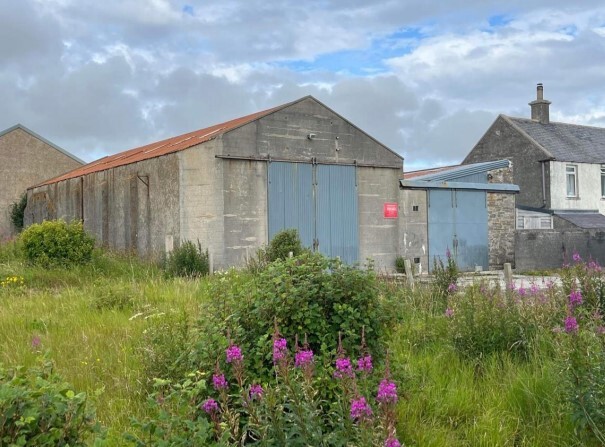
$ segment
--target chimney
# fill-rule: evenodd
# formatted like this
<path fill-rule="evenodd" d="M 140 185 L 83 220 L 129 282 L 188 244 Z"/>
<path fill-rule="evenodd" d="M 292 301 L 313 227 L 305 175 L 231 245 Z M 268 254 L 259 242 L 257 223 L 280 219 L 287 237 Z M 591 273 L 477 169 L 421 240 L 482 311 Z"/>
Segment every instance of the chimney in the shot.
<path fill-rule="evenodd" d="M 551 102 L 543 99 L 543 87 L 542 83 L 537 83 L 537 99 L 529 103 L 531 110 L 531 119 L 539 122 L 542 124 L 549 124 L 549 106 Z"/>

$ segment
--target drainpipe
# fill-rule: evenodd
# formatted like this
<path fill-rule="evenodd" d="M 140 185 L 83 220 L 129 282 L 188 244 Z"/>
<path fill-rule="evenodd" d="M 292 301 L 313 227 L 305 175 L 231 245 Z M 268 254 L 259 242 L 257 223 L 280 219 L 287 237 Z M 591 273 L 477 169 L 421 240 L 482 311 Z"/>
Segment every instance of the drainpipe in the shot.
<path fill-rule="evenodd" d="M 542 175 L 542 189 L 543 199 L 543 203 L 542 207 L 545 208 L 546 208 L 546 193 L 545 174 L 545 162 L 543 161 L 541 161 Z"/>

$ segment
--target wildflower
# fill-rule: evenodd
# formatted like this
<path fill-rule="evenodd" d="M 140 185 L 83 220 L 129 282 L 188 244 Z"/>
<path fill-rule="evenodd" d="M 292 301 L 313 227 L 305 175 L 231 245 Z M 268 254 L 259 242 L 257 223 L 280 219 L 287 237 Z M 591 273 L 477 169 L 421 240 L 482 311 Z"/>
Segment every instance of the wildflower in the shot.
<path fill-rule="evenodd" d="M 377 397 L 377 401 L 381 403 L 391 403 L 397 402 L 398 399 L 396 385 L 395 383 L 386 378 L 381 381 L 379 385 Z"/>
<path fill-rule="evenodd" d="M 285 338 L 275 338 L 273 345 L 273 357 L 274 363 L 278 363 L 281 359 L 282 360 L 286 357 L 287 349 L 287 342 Z"/>
<path fill-rule="evenodd" d="M 450 283 L 447 289 L 447 291 L 450 293 L 452 293 L 456 292 L 458 288 L 456 284 L 454 283 Z"/>
<path fill-rule="evenodd" d="M 220 390 L 225 389 L 228 387 L 228 383 L 225 378 L 224 374 L 221 374 L 217 373 L 213 375 L 213 385 L 216 390 Z"/>
<path fill-rule="evenodd" d="M 386 439 L 384 445 L 384 447 L 401 447 L 401 445 L 400 443 L 395 437 L 389 436 L 390 437 Z"/>
<path fill-rule="evenodd" d="M 334 377 L 340 379 L 347 377 L 353 377 L 354 375 L 351 362 L 348 357 L 341 357 L 336 360 L 336 370 L 334 373 Z"/>
<path fill-rule="evenodd" d="M 34 349 L 38 349 L 40 347 L 41 343 L 41 339 L 40 337 L 36 335 L 37 336 L 32 337 L 31 343 L 31 347 Z"/>
<path fill-rule="evenodd" d="M 530 291 L 532 295 L 538 294 L 539 288 L 534 282 L 531 286 Z"/>
<path fill-rule="evenodd" d="M 448 318 L 453 316 L 454 314 L 454 310 L 451 308 L 447 308 L 445 311 L 445 316 L 448 317 Z"/>
<path fill-rule="evenodd" d="M 526 296 L 527 292 L 525 288 L 522 285 L 518 290 L 518 294 L 521 296 Z"/>
<path fill-rule="evenodd" d="M 201 406 L 202 410 L 208 414 L 212 415 L 213 414 L 217 413 L 219 410 L 218 404 L 214 399 L 210 398 L 203 402 Z"/>
<path fill-rule="evenodd" d="M 450 259 L 451 257 L 451 253 L 449 249 L 449 248 L 450 247 L 446 248 L 446 255 L 447 259 Z"/>
<path fill-rule="evenodd" d="M 588 269 L 594 270 L 596 271 L 600 271 L 600 267 L 598 263 L 594 261 L 590 261 L 588 264 Z"/>
<path fill-rule="evenodd" d="M 243 359 L 242 353 L 240 347 L 236 345 L 232 345 L 227 348 L 226 353 L 226 362 L 229 363 L 236 362 L 234 363 L 241 362 Z"/>
<path fill-rule="evenodd" d="M 360 397 L 351 401 L 350 417 L 354 420 L 363 420 L 372 417 L 372 409 L 366 401 L 365 397 Z"/>
<path fill-rule="evenodd" d="M 254 384 L 250 386 L 249 395 L 250 399 L 253 399 L 258 398 L 258 399 L 262 398 L 263 393 L 264 391 L 261 385 L 259 384 Z"/>
<path fill-rule="evenodd" d="M 568 316 L 565 320 L 565 329 L 566 333 L 577 332 L 579 326 L 575 317 L 573 316 Z"/>
<path fill-rule="evenodd" d="M 580 262 L 581 260 L 581 259 L 580 255 L 576 252 L 574 252 L 572 258 L 574 262 Z"/>
<path fill-rule="evenodd" d="M 314 361 L 314 356 L 313 351 L 309 349 L 305 349 L 300 351 L 295 354 L 295 367 L 299 367 L 303 368 L 307 366 L 312 365 Z"/>
<path fill-rule="evenodd" d="M 570 305 L 573 306 L 581 305 L 583 301 L 581 291 L 579 290 L 574 290 L 570 293 L 569 297 Z"/>
<path fill-rule="evenodd" d="M 359 358 L 357 361 L 357 369 L 358 371 L 371 372 L 373 368 L 372 359 L 371 355 L 368 354 Z"/>
<path fill-rule="evenodd" d="M 605 335 L 605 327 L 603 326 L 598 326 L 596 329 L 596 333 L 599 335 Z"/>

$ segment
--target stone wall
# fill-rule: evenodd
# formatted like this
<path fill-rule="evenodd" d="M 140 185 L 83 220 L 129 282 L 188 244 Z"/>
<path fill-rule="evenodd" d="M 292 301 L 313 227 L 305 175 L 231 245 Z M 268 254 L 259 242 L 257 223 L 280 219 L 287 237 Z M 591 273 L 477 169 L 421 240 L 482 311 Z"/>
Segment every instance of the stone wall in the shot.
<path fill-rule="evenodd" d="M 510 194 L 487 192 L 488 222 L 488 248 L 489 252 L 488 261 L 490 270 L 503 268 L 503 264 L 509 262 L 514 264 L 515 248 L 515 194 Z"/>

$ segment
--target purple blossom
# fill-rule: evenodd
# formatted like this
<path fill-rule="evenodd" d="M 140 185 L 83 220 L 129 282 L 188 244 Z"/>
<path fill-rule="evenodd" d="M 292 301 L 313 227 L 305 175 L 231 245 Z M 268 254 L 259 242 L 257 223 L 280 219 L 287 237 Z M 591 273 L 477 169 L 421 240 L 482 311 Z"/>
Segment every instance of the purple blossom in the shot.
<path fill-rule="evenodd" d="M 539 292 L 539 288 L 534 282 L 531 286 L 530 291 L 533 296 Z"/>
<path fill-rule="evenodd" d="M 600 267 L 598 263 L 594 261 L 590 261 L 588 264 L 588 268 L 593 270 L 598 271 L 600 270 Z"/>
<path fill-rule="evenodd" d="M 302 368 L 310 365 L 314 363 L 314 355 L 312 350 L 307 349 L 299 351 L 295 355 L 295 367 L 300 367 Z"/>
<path fill-rule="evenodd" d="M 353 377 L 354 373 L 350 359 L 347 357 L 341 357 L 336 360 L 336 370 L 333 377 L 341 379 L 345 377 Z"/>
<path fill-rule="evenodd" d="M 599 335 L 605 335 L 605 327 L 603 326 L 598 326 L 596 329 L 596 333 Z"/>
<path fill-rule="evenodd" d="M 41 339 L 39 336 L 35 335 L 36 336 L 33 336 L 31 341 L 31 345 L 33 349 L 37 349 L 40 347 L 41 343 Z"/>
<path fill-rule="evenodd" d="M 214 399 L 210 398 L 203 402 L 201 406 L 202 410 L 208 414 L 213 414 L 218 412 L 219 408 L 217 403 Z"/>
<path fill-rule="evenodd" d="M 576 262 L 580 262 L 581 260 L 581 256 L 576 252 L 574 252 L 572 256 L 573 261 Z"/>
<path fill-rule="evenodd" d="M 249 393 L 250 399 L 253 399 L 258 398 L 258 399 L 262 398 L 263 393 L 264 391 L 261 385 L 259 384 L 252 384 L 250 388 Z"/>
<path fill-rule="evenodd" d="M 287 342 L 285 338 L 275 338 L 273 345 L 273 357 L 274 363 L 277 363 L 285 358 L 287 353 Z"/>
<path fill-rule="evenodd" d="M 354 420 L 361 420 L 372 417 L 372 409 L 366 401 L 365 397 L 360 397 L 351 401 L 350 417 Z"/>
<path fill-rule="evenodd" d="M 396 384 L 386 378 L 381 381 L 379 385 L 377 397 L 377 401 L 381 403 L 391 403 L 397 402 L 398 398 Z"/>
<path fill-rule="evenodd" d="M 384 445 L 384 447 L 401 447 L 401 445 L 400 443 L 395 437 L 389 436 L 390 437 L 386 439 Z"/>
<path fill-rule="evenodd" d="M 225 378 L 224 374 L 218 374 L 218 373 L 213 375 L 213 385 L 216 390 L 220 390 L 225 389 L 228 387 L 228 383 Z"/>
<path fill-rule="evenodd" d="M 527 292 L 525 288 L 522 285 L 518 290 L 518 294 L 521 296 L 526 296 Z"/>
<path fill-rule="evenodd" d="M 226 362 L 229 363 L 236 362 L 234 363 L 241 362 L 243 359 L 242 352 L 240 347 L 236 345 L 231 345 L 227 348 L 226 353 Z"/>
<path fill-rule="evenodd" d="M 451 253 L 449 249 L 449 248 L 450 247 L 446 248 L 446 255 L 447 259 L 450 259 L 451 257 Z"/>
<path fill-rule="evenodd" d="M 577 332 L 579 326 L 575 317 L 573 316 L 568 316 L 565 320 L 565 329 L 566 333 Z"/>
<path fill-rule="evenodd" d="M 368 354 L 359 358 L 357 361 L 357 370 L 360 371 L 371 372 L 373 368 L 372 359 L 371 355 Z"/>
<path fill-rule="evenodd" d="M 579 290 L 574 290 L 570 293 L 569 297 L 570 305 L 573 306 L 581 305 L 583 301 L 581 291 Z"/>
<path fill-rule="evenodd" d="M 451 308 L 447 308 L 445 311 L 445 316 L 448 317 L 448 318 L 453 316 L 454 314 L 454 310 Z"/>
<path fill-rule="evenodd" d="M 456 284 L 454 283 L 450 283 L 447 290 L 449 293 L 453 293 L 457 291 L 458 288 Z"/>

